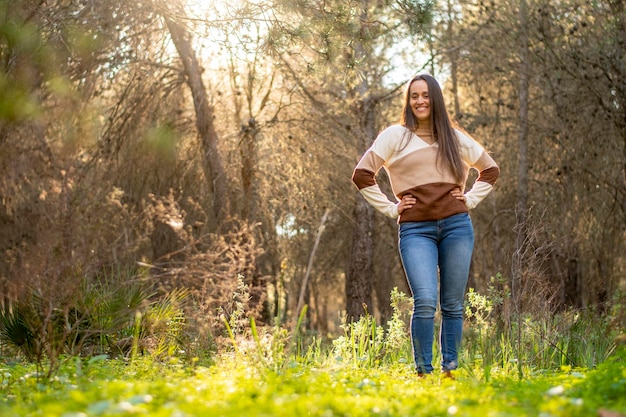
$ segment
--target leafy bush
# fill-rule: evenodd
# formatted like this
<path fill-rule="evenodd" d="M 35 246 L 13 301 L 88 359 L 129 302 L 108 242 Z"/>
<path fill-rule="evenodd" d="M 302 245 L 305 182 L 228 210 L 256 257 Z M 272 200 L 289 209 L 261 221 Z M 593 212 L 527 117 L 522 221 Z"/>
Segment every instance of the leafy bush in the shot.
<path fill-rule="evenodd" d="M 108 269 L 93 277 L 84 277 L 82 284 L 72 292 L 72 297 L 46 300 L 35 295 L 18 301 L 5 308 L 0 316 L 0 343 L 11 346 L 28 360 L 36 362 L 40 367 L 47 367 L 46 376 L 51 376 L 58 367 L 64 355 L 106 355 L 130 357 L 139 353 L 145 353 L 159 357 L 177 354 L 184 322 L 181 303 L 187 295 L 184 291 L 174 291 L 163 297 L 155 298 L 144 271 L 130 268 L 126 269 Z"/>
<path fill-rule="evenodd" d="M 394 288 L 391 294 L 391 304 L 393 311 L 392 317 L 387 323 L 387 332 L 382 326 L 377 324 L 375 317 L 369 314 L 360 317 L 359 321 L 341 323 L 344 334 L 333 340 L 333 355 L 337 361 L 349 363 L 356 367 L 371 367 L 387 363 L 408 362 L 411 357 L 411 348 L 407 325 L 407 317 L 412 310 L 412 301 L 403 293 Z"/>
<path fill-rule="evenodd" d="M 613 323 L 612 316 L 604 316 L 592 310 L 568 310 L 549 315 L 517 312 L 506 320 L 500 315 L 494 313 L 507 303 L 510 296 L 506 290 L 497 291 L 494 286 L 489 286 L 488 295 L 483 295 L 470 288 L 467 295 L 466 314 L 468 327 L 465 332 L 464 359 L 468 367 L 479 365 L 482 370 L 484 378 L 488 380 L 492 370 L 502 370 L 508 372 L 515 368 L 522 372 L 529 372 L 533 369 L 559 369 L 564 366 L 591 368 L 604 361 L 612 354 L 615 348 L 615 337 L 619 331 Z M 491 279 L 492 283 L 499 282 L 503 279 L 499 276 Z"/>

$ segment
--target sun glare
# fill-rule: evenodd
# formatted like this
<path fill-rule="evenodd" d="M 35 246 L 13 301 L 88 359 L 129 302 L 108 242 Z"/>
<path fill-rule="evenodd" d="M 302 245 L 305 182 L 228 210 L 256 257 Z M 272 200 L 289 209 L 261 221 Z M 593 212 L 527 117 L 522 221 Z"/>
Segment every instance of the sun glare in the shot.
<path fill-rule="evenodd" d="M 204 18 L 209 12 L 215 8 L 216 4 L 220 2 L 219 0 L 217 2 L 212 0 L 185 0 L 185 4 L 184 8 L 189 17 L 196 18 Z"/>
<path fill-rule="evenodd" d="M 194 18 L 204 19 L 213 15 L 217 12 L 222 11 L 226 8 L 231 7 L 236 7 L 240 4 L 239 0 L 231 0 L 227 1 L 223 0 L 185 0 L 185 9 L 189 17 Z"/>

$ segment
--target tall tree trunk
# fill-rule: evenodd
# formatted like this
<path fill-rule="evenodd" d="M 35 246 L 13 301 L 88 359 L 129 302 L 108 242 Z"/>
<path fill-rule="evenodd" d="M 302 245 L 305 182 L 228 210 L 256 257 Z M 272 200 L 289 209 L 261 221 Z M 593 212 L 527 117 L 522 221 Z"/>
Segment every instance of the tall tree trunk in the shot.
<path fill-rule="evenodd" d="M 170 18 L 167 14 L 162 13 L 171 35 L 174 44 L 182 61 L 186 76 L 186 81 L 192 94 L 196 116 L 196 125 L 201 141 L 203 153 L 203 167 L 205 176 L 213 196 L 213 208 L 216 221 L 216 229 L 223 229 L 229 212 L 228 189 L 227 177 L 218 149 L 218 137 L 213 120 L 215 116 L 213 108 L 209 103 L 209 98 L 202 77 L 202 71 L 191 43 L 191 35 L 185 28 Z"/>
<path fill-rule="evenodd" d="M 257 175 L 258 155 L 258 142 L 260 133 L 260 129 L 255 119 L 251 117 L 248 121 L 248 124 L 242 127 L 241 143 L 239 148 L 242 164 L 241 175 L 243 190 L 243 198 L 242 217 L 248 220 L 251 225 L 257 223 L 258 200 L 259 200 Z"/>
<path fill-rule="evenodd" d="M 519 24 L 520 34 L 519 57 L 520 61 L 519 74 L 519 88 L 518 92 L 519 102 L 519 106 L 518 121 L 519 125 L 518 134 L 518 179 L 516 212 L 517 210 L 516 223 L 517 235 L 515 257 L 513 261 L 512 286 L 514 291 L 518 289 L 521 278 L 521 269 L 523 262 L 520 256 L 523 252 L 522 248 L 527 237 L 525 232 L 527 215 L 528 185 L 528 164 L 527 160 L 528 146 L 528 110 L 529 76 L 530 72 L 528 35 L 527 30 L 528 12 L 528 8 L 526 0 L 521 0 L 519 6 Z M 516 292 L 513 296 L 517 296 Z"/>
<path fill-rule="evenodd" d="M 368 307 L 372 313 L 372 278 L 374 274 L 373 261 L 374 209 L 362 198 L 356 198 L 354 209 L 355 226 L 353 230 L 352 249 L 345 286 L 346 294 L 346 311 L 348 320 L 356 320 L 365 313 L 364 306 Z M 371 144 L 375 137 L 375 102 L 371 96 L 366 76 L 364 76 L 356 89 L 358 99 L 357 115 L 360 122 L 358 133 L 360 137 L 361 151 L 365 151 Z M 355 55 L 359 60 L 367 56 L 362 41 L 356 40 L 354 50 Z M 361 22 L 367 22 L 368 1 L 363 1 Z M 361 32 L 366 30 L 363 26 Z"/>
<path fill-rule="evenodd" d="M 392 256 L 393 252 L 388 252 L 389 238 L 397 242 L 397 222 L 382 216 L 377 216 L 374 222 L 376 230 L 375 236 L 381 236 L 374 245 L 374 251 L 379 251 L 387 256 L 378 254 L 374 256 L 375 265 L 373 265 L 374 275 L 374 279 L 372 283 L 375 304 L 377 308 L 378 318 L 380 323 L 386 323 L 393 317 L 393 309 L 391 305 L 391 294 L 394 288 L 402 284 L 397 280 L 392 278 L 400 265 L 399 256 Z M 395 255 L 400 255 L 396 247 Z"/>
<path fill-rule="evenodd" d="M 516 228 L 517 232 L 512 275 L 512 297 L 518 320 L 517 341 L 517 353 L 521 354 L 521 331 L 522 323 L 521 304 L 522 296 L 521 292 L 524 257 L 524 247 L 527 243 L 527 225 L 528 175 L 528 164 L 527 160 L 528 146 L 528 109 L 529 77 L 530 73 L 528 28 L 528 8 L 526 0 L 521 0 L 519 7 L 520 46 L 519 95 L 519 120 L 518 143 L 518 182 Z M 518 366 L 518 374 L 521 380 L 523 374 L 521 362 Z"/>
<path fill-rule="evenodd" d="M 621 78 L 622 88 L 616 89 L 617 93 L 617 99 L 622 116 L 618 118 L 617 125 L 622 133 L 623 143 L 622 179 L 619 190 L 621 194 L 621 205 L 623 222 L 622 227 L 626 226 L 626 110 L 626 89 L 623 83 L 623 77 L 618 77 L 618 81 Z M 626 2 L 623 0 L 611 0 L 609 4 L 616 20 L 616 25 L 618 37 L 616 44 L 618 47 L 615 57 L 626 56 Z M 626 72 L 626 62 L 622 61 L 624 63 L 621 67 L 621 76 Z"/>
<path fill-rule="evenodd" d="M 518 119 L 519 123 L 518 138 L 518 174 L 517 207 L 520 214 L 519 221 L 523 224 L 526 219 L 527 204 L 528 198 L 528 164 L 527 160 L 528 148 L 528 106 L 529 84 L 530 67 L 529 56 L 529 45 L 527 29 L 528 21 L 528 8 L 526 0 L 521 0 L 519 13 L 520 17 L 520 44 L 519 101 L 519 112 Z"/>
<path fill-rule="evenodd" d="M 454 117 L 458 122 L 462 117 L 460 107 L 458 89 L 458 50 L 455 46 L 449 54 L 450 66 L 451 90 L 453 97 L 453 103 Z M 454 32 L 454 23 L 456 18 L 455 16 L 453 3 L 449 0 L 447 3 L 447 30 L 448 41 L 455 39 Z"/>
<path fill-rule="evenodd" d="M 355 223 L 353 231 L 351 255 L 345 284 L 346 300 L 346 313 L 349 321 L 358 320 L 359 317 L 364 314 L 364 305 L 371 306 L 372 302 L 373 251 L 374 247 L 373 238 L 373 224 L 374 210 L 368 202 L 362 198 L 357 198 L 355 202 L 354 211 L 354 215 Z"/>

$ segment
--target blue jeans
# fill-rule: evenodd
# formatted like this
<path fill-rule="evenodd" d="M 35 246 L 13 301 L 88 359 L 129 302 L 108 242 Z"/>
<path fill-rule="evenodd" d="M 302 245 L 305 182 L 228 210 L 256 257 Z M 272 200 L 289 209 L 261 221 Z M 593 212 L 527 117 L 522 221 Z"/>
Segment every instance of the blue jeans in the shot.
<path fill-rule="evenodd" d="M 442 320 L 440 334 L 440 344 L 442 356 L 442 371 L 456 370 L 458 363 L 458 351 L 461 343 L 464 311 L 463 304 L 474 243 L 474 232 L 469 213 L 461 213 L 437 221 L 409 222 L 399 223 L 399 245 L 402 262 L 413 297 L 414 307 L 411 322 L 411 334 L 415 364 L 418 372 L 429 373 L 433 372 L 432 359 L 432 352 L 434 337 L 434 319 L 437 306 L 439 281 L 439 300 Z"/>

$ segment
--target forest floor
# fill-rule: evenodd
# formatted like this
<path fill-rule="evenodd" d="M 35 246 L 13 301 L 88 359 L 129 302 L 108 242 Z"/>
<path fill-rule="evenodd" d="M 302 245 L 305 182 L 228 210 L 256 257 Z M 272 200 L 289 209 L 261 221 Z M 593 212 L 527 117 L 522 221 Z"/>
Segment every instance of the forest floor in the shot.
<path fill-rule="evenodd" d="M 250 356 L 224 356 L 205 366 L 184 364 L 174 357 L 165 363 L 139 357 L 131 363 L 102 356 L 89 359 L 69 358 L 50 379 L 40 379 L 34 365 L 0 363 L 0 416 L 44 416 L 48 417 L 111 416 L 348 416 L 513 416 L 568 417 L 585 416 L 626 417 L 626 349 L 622 349 L 595 369 L 523 370 L 521 379 L 517 372 L 462 367 L 451 380 L 438 373 L 419 379 L 408 364 L 381 365 L 364 368 L 331 360 L 309 363 L 285 363 L 279 367 L 273 367 Z"/>

